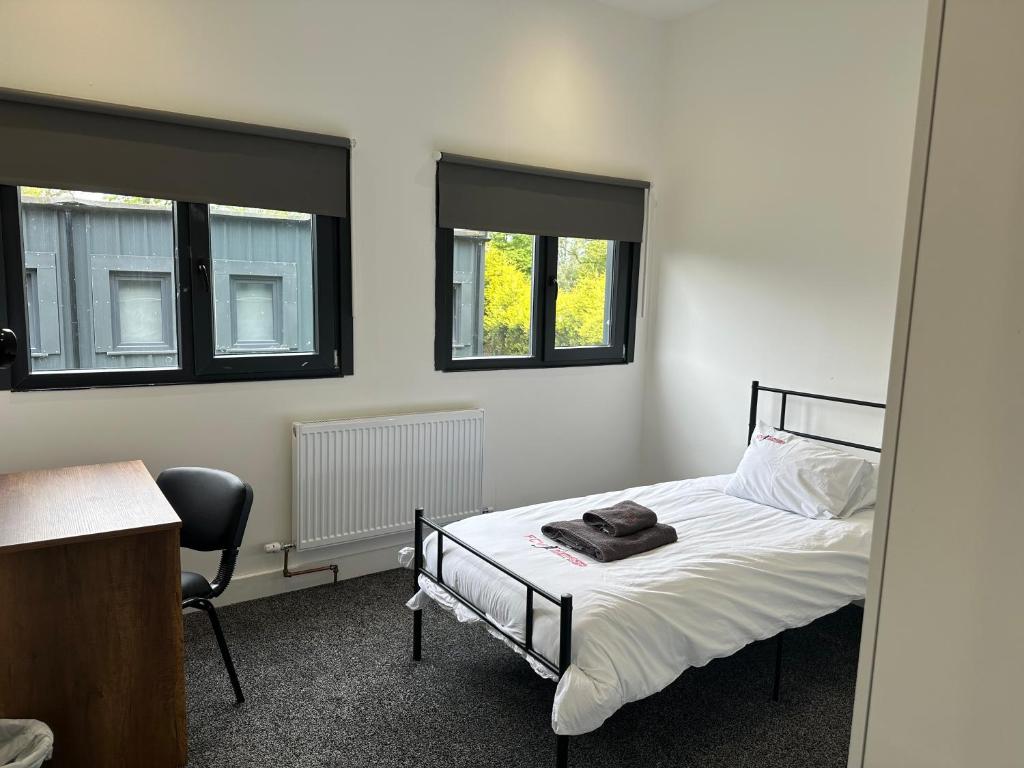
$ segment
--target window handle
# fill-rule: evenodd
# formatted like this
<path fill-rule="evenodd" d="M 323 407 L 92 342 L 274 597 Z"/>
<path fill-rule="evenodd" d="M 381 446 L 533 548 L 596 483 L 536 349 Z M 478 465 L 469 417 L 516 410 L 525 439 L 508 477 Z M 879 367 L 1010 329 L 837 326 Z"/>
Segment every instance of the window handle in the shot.
<path fill-rule="evenodd" d="M 205 260 L 198 262 L 197 269 L 207 292 L 209 292 L 211 284 L 210 283 L 209 269 Z"/>

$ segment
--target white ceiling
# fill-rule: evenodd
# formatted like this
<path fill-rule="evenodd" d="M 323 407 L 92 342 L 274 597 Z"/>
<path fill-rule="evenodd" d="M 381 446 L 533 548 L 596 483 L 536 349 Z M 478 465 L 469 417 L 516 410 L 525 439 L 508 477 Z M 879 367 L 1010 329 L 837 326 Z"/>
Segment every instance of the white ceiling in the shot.
<path fill-rule="evenodd" d="M 605 4 L 628 10 L 657 19 L 673 19 L 678 18 L 690 12 L 710 5 L 718 0 L 597 0 Z"/>

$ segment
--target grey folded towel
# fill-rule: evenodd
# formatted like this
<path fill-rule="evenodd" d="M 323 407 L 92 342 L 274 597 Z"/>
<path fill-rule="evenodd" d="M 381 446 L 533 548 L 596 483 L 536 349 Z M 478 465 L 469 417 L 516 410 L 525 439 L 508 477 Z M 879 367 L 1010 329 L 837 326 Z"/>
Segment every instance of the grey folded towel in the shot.
<path fill-rule="evenodd" d="M 584 522 L 608 535 L 617 537 L 636 533 L 644 529 L 652 527 L 658 523 L 657 515 L 650 509 L 631 500 L 625 500 L 608 507 L 589 511 L 582 516 Z"/>
<path fill-rule="evenodd" d="M 635 533 L 622 536 L 611 536 L 589 525 L 582 520 L 570 520 L 545 524 L 541 530 L 544 535 L 565 546 L 602 562 L 611 562 L 646 552 L 677 541 L 677 534 L 674 527 L 663 524 L 658 524 Z"/>

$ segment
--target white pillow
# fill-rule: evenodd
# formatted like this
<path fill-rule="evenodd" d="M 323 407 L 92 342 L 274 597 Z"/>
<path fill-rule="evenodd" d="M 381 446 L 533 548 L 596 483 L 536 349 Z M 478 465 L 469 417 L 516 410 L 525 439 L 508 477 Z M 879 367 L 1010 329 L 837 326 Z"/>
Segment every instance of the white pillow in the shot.
<path fill-rule="evenodd" d="M 808 439 L 777 430 L 760 421 L 735 473 L 725 488 L 727 494 L 802 515 L 814 519 L 842 518 L 875 502 L 870 480 L 875 473 L 870 461 Z"/>
<path fill-rule="evenodd" d="M 870 469 L 864 478 L 859 489 L 855 493 L 840 517 L 846 517 L 854 513 L 873 508 L 876 504 L 878 483 L 878 463 L 868 458 Z"/>

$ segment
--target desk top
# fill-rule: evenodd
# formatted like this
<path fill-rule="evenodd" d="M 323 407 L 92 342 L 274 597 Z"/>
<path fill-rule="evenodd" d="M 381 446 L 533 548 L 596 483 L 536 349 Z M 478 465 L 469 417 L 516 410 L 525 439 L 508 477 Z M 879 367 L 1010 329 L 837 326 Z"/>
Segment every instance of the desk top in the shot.
<path fill-rule="evenodd" d="M 0 553 L 16 550 L 56 546 L 80 540 L 109 538 L 180 527 L 180 520 L 155 483 L 142 461 L 136 461 L 70 467 L 0 475 Z"/>

